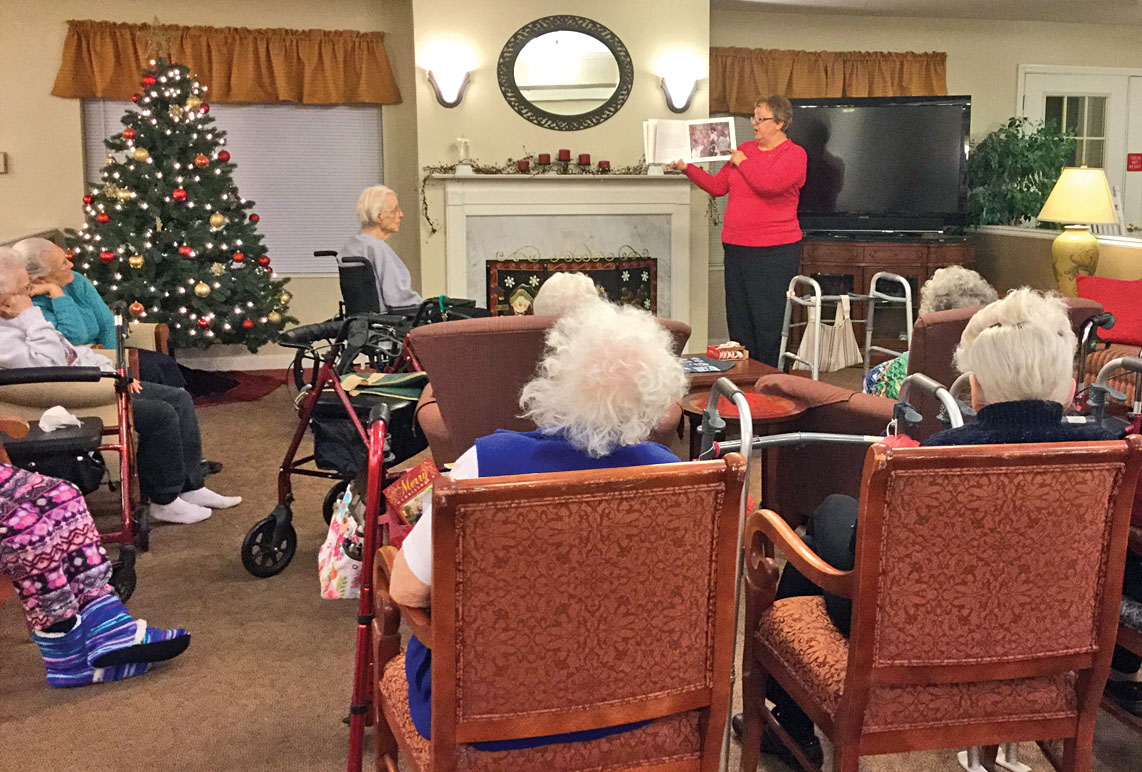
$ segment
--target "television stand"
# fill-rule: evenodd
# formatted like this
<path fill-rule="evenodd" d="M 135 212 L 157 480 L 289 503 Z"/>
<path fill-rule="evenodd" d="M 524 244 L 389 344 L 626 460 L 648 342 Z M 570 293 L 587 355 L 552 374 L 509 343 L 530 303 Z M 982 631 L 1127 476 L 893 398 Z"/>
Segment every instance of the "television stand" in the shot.
<path fill-rule="evenodd" d="M 867 232 L 850 239 L 808 234 L 804 239 L 800 273 L 812 277 L 820 283 L 825 294 L 866 293 L 873 275 L 883 270 L 904 276 L 912 286 L 914 315 L 918 315 L 919 289 L 937 269 L 956 263 L 974 269 L 974 246 L 969 238 L 962 236 L 908 234 L 901 238 L 881 239 Z M 905 323 L 903 308 L 886 308 L 877 312 L 875 346 L 900 349 Z M 864 304 L 853 305 L 853 319 L 864 319 Z M 827 323 L 831 321 L 831 312 L 822 319 Z M 873 364 L 888 357 L 873 357 Z M 796 351 L 796 343 L 791 343 L 790 350 Z M 892 287 L 884 286 L 885 291 L 891 291 Z"/>

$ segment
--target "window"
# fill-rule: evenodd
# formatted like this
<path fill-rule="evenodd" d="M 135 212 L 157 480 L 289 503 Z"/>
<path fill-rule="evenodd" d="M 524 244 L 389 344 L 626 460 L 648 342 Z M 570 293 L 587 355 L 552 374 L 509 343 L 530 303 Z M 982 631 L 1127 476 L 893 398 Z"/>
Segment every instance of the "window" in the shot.
<path fill-rule="evenodd" d="M 1077 140 L 1075 153 L 1068 162 L 1069 166 L 1085 165 L 1102 168 L 1105 155 L 1107 97 L 1092 95 L 1045 95 L 1044 100 L 1044 120 L 1055 125 L 1061 130 L 1075 136 Z"/>
<path fill-rule="evenodd" d="M 381 111 L 376 105 L 314 106 L 280 103 L 272 104 L 210 104 L 216 126 L 227 133 L 226 144 L 235 165 L 233 178 L 241 196 L 256 203 L 254 210 L 260 215 L 259 227 L 276 272 L 283 274 L 335 273 L 333 258 L 313 258 L 313 250 L 339 249 L 343 242 L 360 229 L 355 213 L 357 197 L 363 188 L 383 182 Z M 106 154 L 103 139 L 122 130 L 120 119 L 132 104 L 126 101 L 90 99 L 83 102 L 83 123 L 85 154 L 85 177 L 88 183 L 98 183 Z"/>

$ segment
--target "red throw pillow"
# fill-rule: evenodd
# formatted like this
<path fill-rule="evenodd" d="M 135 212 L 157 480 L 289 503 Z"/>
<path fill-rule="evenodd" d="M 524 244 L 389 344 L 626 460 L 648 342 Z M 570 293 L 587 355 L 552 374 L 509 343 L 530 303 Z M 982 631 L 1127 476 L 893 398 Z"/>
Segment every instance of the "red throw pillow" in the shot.
<path fill-rule="evenodd" d="M 1078 275 L 1077 280 L 1077 293 L 1079 297 L 1099 302 L 1103 306 L 1104 310 L 1114 314 L 1116 320 L 1112 329 L 1100 332 L 1100 337 L 1110 342 L 1142 346 L 1142 280 L 1120 280 L 1101 277 Z"/>

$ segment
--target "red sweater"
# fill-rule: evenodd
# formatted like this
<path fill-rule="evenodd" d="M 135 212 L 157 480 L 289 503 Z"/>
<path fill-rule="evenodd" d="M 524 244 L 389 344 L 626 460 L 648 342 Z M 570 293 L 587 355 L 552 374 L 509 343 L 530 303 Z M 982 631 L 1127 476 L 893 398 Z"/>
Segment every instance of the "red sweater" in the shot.
<path fill-rule="evenodd" d="M 807 155 L 803 148 L 788 139 L 769 151 L 761 150 L 756 141 L 751 140 L 740 145 L 738 149 L 748 157 L 736 167 L 728 161 L 715 176 L 692 164 L 687 165 L 685 175 L 704 191 L 715 197 L 729 194 L 722 233 L 722 243 L 744 246 L 771 246 L 794 243 L 803 237 L 797 218 L 799 195 L 806 178 Z"/>

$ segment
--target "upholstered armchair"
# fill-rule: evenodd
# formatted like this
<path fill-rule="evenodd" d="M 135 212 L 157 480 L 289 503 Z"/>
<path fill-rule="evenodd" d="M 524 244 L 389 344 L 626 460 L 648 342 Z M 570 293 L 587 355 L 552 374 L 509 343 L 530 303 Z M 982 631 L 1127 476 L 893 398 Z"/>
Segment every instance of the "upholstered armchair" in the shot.
<path fill-rule="evenodd" d="M 396 555 L 390 546 L 378 554 L 373 632 L 376 693 L 374 700 L 378 770 L 396 772 L 398 748 L 405 768 L 418 771 L 571 772 L 605 769 L 645 769 L 712 772 L 718 767 L 731 677 L 738 503 L 745 472 L 742 456 L 731 454 L 719 461 L 454 481 L 442 478 L 434 489 L 432 611 L 399 608 L 389 599 L 386 567 Z M 432 737 L 425 740 L 411 723 L 403 654 L 399 654 L 401 611 L 415 635 L 432 650 Z M 544 736 L 645 721 L 644 726 L 600 739 L 507 751 L 480 751 L 468 743 Z M 685 538 L 660 538 L 685 523 Z"/>
<path fill-rule="evenodd" d="M 438 466 L 453 462 L 479 438 L 499 429 L 530 431 L 536 428 L 531 422 L 519 416 L 519 395 L 522 388 L 533 376 L 544 349 L 544 335 L 557 318 L 550 316 L 507 316 L 444 322 L 415 328 L 409 333 L 408 342 L 413 354 L 429 376 L 429 385 L 422 394 L 416 409 L 416 420 L 428 441 L 433 459 Z M 651 439 L 667 445 L 682 416 L 681 406 L 676 404 L 663 418 Z M 681 354 L 690 336 L 690 325 L 660 317 L 659 322 L 672 334 L 676 353 Z"/>
<path fill-rule="evenodd" d="M 742 666 L 746 721 L 741 770 L 756 768 L 762 722 L 787 741 L 764 702 L 767 678 L 775 678 L 833 743 L 833 770 L 856 772 L 860 755 L 1064 738 L 1062 758 L 1043 747 L 1057 769 L 1089 771 L 1096 712 L 1108 674 L 1116 633 L 1131 506 L 1142 458 L 1142 438 L 1133 435 L 1125 441 L 925 448 L 891 450 L 878 444 L 869 448 L 862 474 L 855 571 L 837 571 L 815 555 L 782 517 L 771 511 L 754 511 L 747 524 L 745 647 Z M 847 640 L 830 621 L 821 595 L 775 599 L 779 566 L 767 553 L 771 541 L 806 578 L 830 593 L 853 599 L 852 630 Z"/>
<path fill-rule="evenodd" d="M 861 446 L 812 445 L 801 447 L 784 447 L 773 452 L 772 475 L 776 508 L 790 523 L 799 524 L 829 495 L 837 493 L 858 497 L 865 448 Z M 793 375 L 773 374 L 760 378 L 753 388 L 760 393 L 791 398 L 807 405 L 808 409 L 787 431 L 824 432 L 870 435 L 883 434 L 892 417 L 894 400 L 862 393 Z M 934 312 L 920 317 L 914 325 L 907 373 L 922 373 L 949 387 L 958 375 L 953 359 L 955 350 L 965 327 L 978 308 Z M 912 402 L 924 418 L 918 429 L 909 434 L 921 441 L 942 427 L 938 419 L 939 403 L 927 394 L 918 393 Z M 1098 303 L 1078 298 L 1065 298 L 1076 334 L 1086 321 L 1103 310 Z M 806 469 L 827 469 L 830 473 L 807 475 Z"/>

